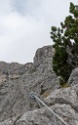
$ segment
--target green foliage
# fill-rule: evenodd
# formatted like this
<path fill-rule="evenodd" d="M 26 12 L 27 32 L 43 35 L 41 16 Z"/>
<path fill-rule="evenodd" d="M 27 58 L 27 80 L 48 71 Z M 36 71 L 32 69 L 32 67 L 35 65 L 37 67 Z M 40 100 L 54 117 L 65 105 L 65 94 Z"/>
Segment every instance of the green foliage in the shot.
<path fill-rule="evenodd" d="M 66 82 L 68 79 L 73 68 L 77 67 L 78 65 L 78 8 L 77 4 L 76 6 L 71 2 L 70 4 L 69 11 L 71 15 L 67 16 L 64 21 L 65 22 L 61 22 L 60 25 L 60 27 L 58 28 L 54 26 L 51 27 L 51 37 L 54 43 L 53 46 L 55 49 L 55 54 L 53 58 L 53 68 L 55 72 L 57 75 L 62 77 L 65 83 L 66 83 Z"/>

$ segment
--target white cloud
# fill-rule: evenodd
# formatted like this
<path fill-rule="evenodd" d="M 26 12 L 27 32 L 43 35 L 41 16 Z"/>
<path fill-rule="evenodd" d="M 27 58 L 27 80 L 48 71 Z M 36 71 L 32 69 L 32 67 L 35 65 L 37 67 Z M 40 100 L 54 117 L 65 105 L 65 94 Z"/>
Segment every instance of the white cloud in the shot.
<path fill-rule="evenodd" d="M 43 1 L 38 0 L 34 0 L 30 2 L 29 0 L 13 0 L 15 1 L 9 0 L 4 0 L 4 2 L 2 1 L 0 1 L 0 40 L 0 60 L 10 62 L 14 61 L 15 62 L 25 63 L 30 61 L 30 62 L 32 61 L 35 54 L 36 49 L 43 46 L 47 45 L 52 44 L 52 40 L 50 38 L 50 27 L 53 25 L 59 25 L 60 21 L 64 20 L 64 18 L 68 13 L 69 6 L 70 0 L 68 2 L 64 0 L 54 0 L 56 1 L 48 0 L 41 0 Z M 77 3 L 77 0 L 71 0 L 76 3 Z"/>

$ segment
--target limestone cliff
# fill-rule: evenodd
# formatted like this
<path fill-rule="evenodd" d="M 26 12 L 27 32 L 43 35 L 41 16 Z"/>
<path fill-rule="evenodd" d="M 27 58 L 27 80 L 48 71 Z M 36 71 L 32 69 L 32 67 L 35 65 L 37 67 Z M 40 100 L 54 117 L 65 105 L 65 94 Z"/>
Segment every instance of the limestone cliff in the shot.
<path fill-rule="evenodd" d="M 44 46 L 36 51 L 33 63 L 28 63 L 24 65 L 16 63 L 13 63 L 9 64 L 4 62 L 0 62 L 0 125 L 63 125 L 63 123 L 53 115 L 44 107 L 39 108 L 38 104 L 33 100 L 30 97 L 30 93 L 33 92 L 45 102 L 48 106 L 52 108 L 52 110 L 56 112 L 59 116 L 61 116 L 64 121 L 65 121 L 70 125 L 78 125 L 78 87 L 77 80 L 75 80 L 76 82 L 77 83 L 72 86 L 67 88 L 60 88 L 58 80 L 59 79 L 55 74 L 53 71 L 52 66 L 52 59 L 54 52 L 54 48 L 53 50 L 52 46 Z M 68 82 L 70 85 L 70 79 L 73 79 L 71 78 L 70 77 Z"/>

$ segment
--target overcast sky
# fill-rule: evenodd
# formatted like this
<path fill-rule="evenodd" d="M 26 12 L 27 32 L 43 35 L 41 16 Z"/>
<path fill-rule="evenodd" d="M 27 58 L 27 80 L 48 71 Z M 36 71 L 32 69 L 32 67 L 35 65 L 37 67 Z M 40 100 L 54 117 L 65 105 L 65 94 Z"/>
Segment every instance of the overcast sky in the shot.
<path fill-rule="evenodd" d="M 65 16 L 67 16 L 69 13 L 69 8 L 70 2 L 72 2 L 77 5 L 78 5 L 78 0 L 0 0 L 0 61 L 13 62 L 25 63 L 34 61 L 33 60 L 33 58 L 37 49 L 47 45 L 51 45 L 52 43 L 52 39 L 51 41 L 50 36 L 51 26 L 59 26 L 60 22 L 64 20 Z"/>

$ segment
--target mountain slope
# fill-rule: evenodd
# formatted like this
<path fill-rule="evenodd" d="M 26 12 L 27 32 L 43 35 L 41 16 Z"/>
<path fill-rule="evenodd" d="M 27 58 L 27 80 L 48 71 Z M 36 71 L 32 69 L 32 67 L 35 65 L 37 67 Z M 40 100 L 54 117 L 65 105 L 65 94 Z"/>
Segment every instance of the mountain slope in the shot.
<path fill-rule="evenodd" d="M 60 88 L 58 80 L 59 79 L 55 74 L 53 71 L 52 66 L 52 58 L 54 54 L 54 49 L 51 47 L 53 46 L 44 46 L 36 51 L 33 63 L 28 63 L 24 65 L 16 63 L 14 63 L 8 64 L 4 62 L 0 62 L 0 79 L 2 79 L 0 83 L 0 125 L 46 125 L 62 125 L 64 124 L 60 121 L 45 108 L 44 107 L 40 108 L 38 104 L 32 99 L 30 98 L 30 94 L 33 92 L 39 97 L 51 108 L 58 114 L 62 117 L 62 119 L 66 121 L 69 125 L 78 125 L 78 85 L 66 88 Z"/>

